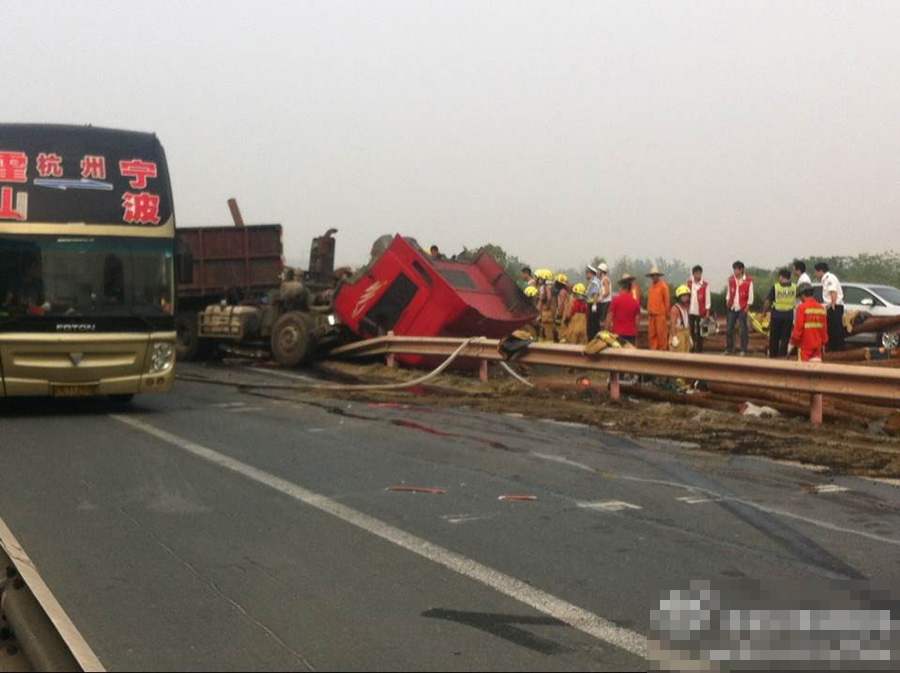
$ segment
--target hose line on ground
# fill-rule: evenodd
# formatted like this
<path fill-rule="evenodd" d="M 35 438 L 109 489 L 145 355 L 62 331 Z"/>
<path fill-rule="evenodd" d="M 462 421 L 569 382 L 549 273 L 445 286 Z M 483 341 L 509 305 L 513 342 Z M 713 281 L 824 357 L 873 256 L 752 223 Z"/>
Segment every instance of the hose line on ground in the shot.
<path fill-rule="evenodd" d="M 516 372 L 504 361 L 500 361 L 501 367 L 511 376 L 518 381 L 525 385 L 529 387 L 535 387 L 535 384 L 534 384 L 523 377 Z"/>
<path fill-rule="evenodd" d="M 176 375 L 177 380 L 216 385 L 222 385 L 242 388 L 266 390 L 310 390 L 353 391 L 401 389 L 424 384 L 439 375 L 451 365 L 463 352 L 470 344 L 484 340 L 484 337 L 473 337 L 466 340 L 442 363 L 436 368 L 427 374 L 412 380 L 398 383 L 386 384 L 320 384 L 316 383 L 305 385 L 253 384 L 221 381 L 213 380 L 197 376 L 183 375 Z"/>

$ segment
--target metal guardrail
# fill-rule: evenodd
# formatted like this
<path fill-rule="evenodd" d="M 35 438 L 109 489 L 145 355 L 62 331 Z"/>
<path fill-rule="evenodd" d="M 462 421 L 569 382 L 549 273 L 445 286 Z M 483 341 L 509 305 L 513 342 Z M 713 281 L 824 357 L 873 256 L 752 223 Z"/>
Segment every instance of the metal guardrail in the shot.
<path fill-rule="evenodd" d="M 900 370 L 839 364 L 814 363 L 756 358 L 727 357 L 722 355 L 688 354 L 631 349 L 608 349 L 596 355 L 586 355 L 582 346 L 535 342 L 519 353 L 514 361 L 522 364 L 556 366 L 609 372 L 610 376 L 610 394 L 613 400 L 620 398 L 619 379 L 621 373 L 735 384 L 767 389 L 810 393 L 811 397 L 811 421 L 818 424 L 822 422 L 822 395 L 865 397 L 900 402 Z M 409 355 L 447 357 L 466 340 L 461 338 L 389 336 L 375 338 L 334 349 L 329 354 L 336 357 L 359 357 Z M 485 368 L 487 362 L 504 360 L 497 339 L 476 339 L 462 351 L 461 357 L 480 360 Z"/>
<path fill-rule="evenodd" d="M 101 671 L 105 670 L 38 574 L 34 565 L 4 522 L 0 519 L 0 615 L 0 645 L 3 649 L 0 659 L 0 670 L 73 671 Z"/>

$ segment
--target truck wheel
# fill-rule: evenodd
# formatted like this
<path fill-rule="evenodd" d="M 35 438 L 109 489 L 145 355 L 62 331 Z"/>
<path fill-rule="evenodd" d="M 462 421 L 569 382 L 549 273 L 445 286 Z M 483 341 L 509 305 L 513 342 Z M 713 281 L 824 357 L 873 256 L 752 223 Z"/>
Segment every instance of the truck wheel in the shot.
<path fill-rule="evenodd" d="M 179 361 L 191 361 L 196 359 L 198 354 L 200 342 L 198 334 L 197 315 L 192 312 L 186 312 L 184 313 L 179 313 L 176 318 L 176 330 L 177 334 L 176 345 L 176 356 Z"/>
<path fill-rule="evenodd" d="M 289 312 L 280 317 L 274 324 L 271 337 L 271 350 L 276 361 L 283 366 L 295 366 L 301 363 L 307 358 L 311 351 L 312 340 L 310 335 L 311 327 L 309 318 L 301 313 L 295 312 Z"/>

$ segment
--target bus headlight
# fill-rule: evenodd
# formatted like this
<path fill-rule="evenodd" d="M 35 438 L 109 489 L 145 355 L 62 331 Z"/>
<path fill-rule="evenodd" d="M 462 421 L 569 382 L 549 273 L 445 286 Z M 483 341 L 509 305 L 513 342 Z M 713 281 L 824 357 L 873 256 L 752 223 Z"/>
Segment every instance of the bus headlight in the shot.
<path fill-rule="evenodd" d="M 149 372 L 151 374 L 157 374 L 165 372 L 172 368 L 174 361 L 175 350 L 173 344 L 163 342 L 161 343 L 154 343 L 151 350 Z"/>

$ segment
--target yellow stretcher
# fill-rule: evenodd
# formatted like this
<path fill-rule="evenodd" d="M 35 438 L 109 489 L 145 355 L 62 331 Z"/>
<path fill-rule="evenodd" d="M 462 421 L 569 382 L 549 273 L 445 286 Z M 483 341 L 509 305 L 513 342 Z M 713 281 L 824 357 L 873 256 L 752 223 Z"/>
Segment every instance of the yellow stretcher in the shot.
<path fill-rule="evenodd" d="M 764 315 L 760 313 L 750 312 L 748 314 L 750 324 L 753 329 L 764 336 L 768 336 L 769 333 L 771 314 Z"/>

